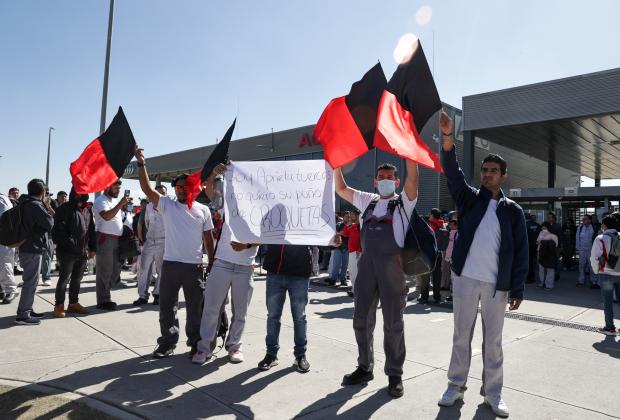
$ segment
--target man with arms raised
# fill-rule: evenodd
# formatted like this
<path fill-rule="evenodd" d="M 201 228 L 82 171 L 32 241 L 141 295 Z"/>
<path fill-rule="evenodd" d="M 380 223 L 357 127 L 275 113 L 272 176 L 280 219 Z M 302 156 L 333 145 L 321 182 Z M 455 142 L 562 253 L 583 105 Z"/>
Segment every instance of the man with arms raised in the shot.
<path fill-rule="evenodd" d="M 195 349 L 200 338 L 200 326 L 203 300 L 202 281 L 202 271 L 203 242 L 207 250 L 209 265 L 212 265 L 214 256 L 214 243 L 212 233 L 213 225 L 209 208 L 195 201 L 190 208 L 187 202 L 187 174 L 180 175 L 171 183 L 175 189 L 176 201 L 157 192 L 150 184 L 144 161 L 143 150 L 136 147 L 135 156 L 138 162 L 140 186 L 146 196 L 162 217 L 164 228 L 164 257 L 159 288 L 160 297 L 159 302 L 160 313 L 159 318 L 161 334 L 158 340 L 158 346 L 152 357 L 159 358 L 171 356 L 179 339 L 179 324 L 176 316 L 179 290 L 182 286 L 186 304 L 186 333 L 188 340 L 187 344 Z"/>
<path fill-rule="evenodd" d="M 362 251 L 358 264 L 358 272 L 353 291 L 355 305 L 353 323 L 359 353 L 357 370 L 344 376 L 343 385 L 353 385 L 366 383 L 374 378 L 373 336 L 377 305 L 380 300 L 384 322 L 384 349 L 386 357 L 385 373 L 389 378 L 388 392 L 393 397 L 397 398 L 403 395 L 402 377 L 406 351 L 405 347 L 403 311 L 406 305 L 407 289 L 400 258 L 401 249 L 404 244 L 405 234 L 417 200 L 418 188 L 418 165 L 407 160 L 407 176 L 404 186 L 404 193 L 399 197 L 395 192 L 400 185 L 397 168 L 389 164 L 382 164 L 377 168 L 374 185 L 379 194 L 358 191 L 347 186 L 340 168 L 334 171 L 336 193 L 362 211 L 361 247 Z"/>

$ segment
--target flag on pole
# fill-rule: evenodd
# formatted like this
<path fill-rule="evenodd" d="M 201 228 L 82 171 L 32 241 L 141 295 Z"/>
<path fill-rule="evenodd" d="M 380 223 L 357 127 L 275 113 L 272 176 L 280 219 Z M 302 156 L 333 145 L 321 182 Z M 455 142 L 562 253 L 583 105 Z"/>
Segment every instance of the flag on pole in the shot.
<path fill-rule="evenodd" d="M 187 203 L 189 208 L 191 208 L 194 201 L 202 191 L 203 187 L 202 185 L 207 179 L 218 164 L 227 162 L 228 158 L 228 151 L 233 132 L 236 124 L 236 117 L 232 124 L 227 131 L 222 140 L 218 143 L 205 163 L 201 171 L 190 174 L 186 180 Z"/>
<path fill-rule="evenodd" d="M 77 194 L 88 194 L 104 190 L 120 178 L 134 155 L 136 143 L 133 135 L 122 108 L 120 108 L 110 124 L 103 134 L 96 138 L 87 146 L 78 159 L 70 164 L 70 170 L 73 186 Z"/>
<path fill-rule="evenodd" d="M 338 168 L 352 161 L 372 148 L 377 118 L 377 111 L 382 92 L 386 89 L 387 81 L 379 62 L 365 74 L 362 79 L 353 84 L 348 95 L 332 99 L 323 112 L 313 131 L 313 135 L 323 146 L 325 159 L 334 168 Z"/>
<path fill-rule="evenodd" d="M 410 59 L 399 65 L 382 94 L 378 109 L 377 126 L 373 142 L 374 146 L 387 152 L 413 161 L 437 171 L 443 172 L 438 155 L 429 148 L 420 136 L 421 131 L 431 116 L 441 109 L 442 105 L 420 41 L 416 40 L 412 47 L 413 51 Z"/>

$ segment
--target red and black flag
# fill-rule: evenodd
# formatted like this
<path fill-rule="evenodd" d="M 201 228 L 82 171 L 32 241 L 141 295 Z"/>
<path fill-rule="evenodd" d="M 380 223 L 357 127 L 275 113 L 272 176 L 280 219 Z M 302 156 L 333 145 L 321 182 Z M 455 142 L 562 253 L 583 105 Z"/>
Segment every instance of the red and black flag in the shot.
<path fill-rule="evenodd" d="M 362 79 L 353 84 L 348 95 L 334 99 L 327 105 L 315 127 L 313 135 L 323 146 L 325 159 L 334 168 L 338 168 L 352 161 L 372 148 L 377 119 L 377 111 L 382 92 L 386 89 L 387 81 L 379 62 L 364 75 Z"/>
<path fill-rule="evenodd" d="M 420 42 L 416 40 L 410 60 L 398 66 L 381 97 L 378 111 L 377 124 L 374 140 L 374 146 L 389 153 L 405 158 L 440 172 L 442 171 L 438 155 L 429 148 L 420 136 L 422 129 L 432 115 L 441 109 L 442 105 L 435 84 Z"/>
<path fill-rule="evenodd" d="M 218 143 L 205 163 L 201 171 L 189 175 L 186 181 L 187 204 L 190 209 L 194 200 L 201 193 L 203 188 L 202 184 L 207 180 L 216 166 L 221 163 L 226 163 L 228 160 L 228 151 L 233 132 L 236 124 L 236 117 L 232 124 L 227 131 L 222 140 Z"/>
<path fill-rule="evenodd" d="M 87 194 L 104 190 L 120 178 L 134 155 L 136 142 L 121 106 L 118 111 L 106 131 L 88 145 L 77 160 L 71 163 L 70 168 L 73 186 L 77 194 Z"/>

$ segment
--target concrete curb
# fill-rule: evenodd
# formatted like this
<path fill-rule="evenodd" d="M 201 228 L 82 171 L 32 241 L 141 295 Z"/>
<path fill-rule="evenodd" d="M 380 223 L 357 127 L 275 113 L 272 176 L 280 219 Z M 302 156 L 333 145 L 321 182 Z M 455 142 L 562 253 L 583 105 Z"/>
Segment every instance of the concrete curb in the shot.
<path fill-rule="evenodd" d="M 73 401 L 78 402 L 108 415 L 124 420 L 129 420 L 146 419 L 144 417 L 137 415 L 117 406 L 84 394 L 74 392 L 58 387 L 5 378 L 0 378 L 0 385 L 16 388 L 25 388 L 29 390 L 38 392 L 46 395 L 58 397 Z"/>

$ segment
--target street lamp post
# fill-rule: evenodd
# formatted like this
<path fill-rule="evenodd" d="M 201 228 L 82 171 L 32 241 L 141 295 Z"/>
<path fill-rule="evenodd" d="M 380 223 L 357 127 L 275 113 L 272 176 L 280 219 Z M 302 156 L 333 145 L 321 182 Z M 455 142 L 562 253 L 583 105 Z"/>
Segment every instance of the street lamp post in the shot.
<path fill-rule="evenodd" d="M 50 159 L 51 139 L 51 133 L 53 129 L 55 128 L 50 126 L 48 132 L 48 141 L 47 158 L 46 171 L 46 175 L 45 182 L 47 187 L 49 187 L 49 173 Z"/>

